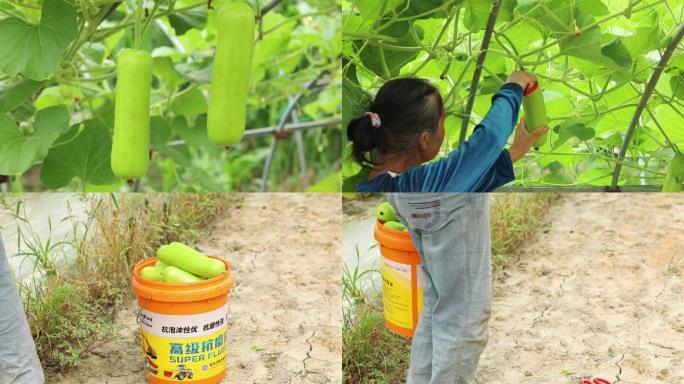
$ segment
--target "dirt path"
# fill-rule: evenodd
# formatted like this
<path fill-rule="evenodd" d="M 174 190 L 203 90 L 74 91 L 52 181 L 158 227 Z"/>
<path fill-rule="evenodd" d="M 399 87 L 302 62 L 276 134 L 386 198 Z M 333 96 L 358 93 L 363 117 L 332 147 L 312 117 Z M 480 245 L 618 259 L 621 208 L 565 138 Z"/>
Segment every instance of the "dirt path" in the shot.
<path fill-rule="evenodd" d="M 532 383 L 577 384 L 581 377 L 594 375 L 614 382 L 640 384 L 660 383 L 681 384 L 684 378 L 684 196 L 629 194 L 567 194 L 550 213 L 550 227 L 521 251 L 519 261 L 497 277 L 494 284 L 493 315 L 490 325 L 490 341 L 481 360 L 477 383 L 491 384 Z"/>
<path fill-rule="evenodd" d="M 341 376 L 341 307 L 340 270 L 341 218 L 340 196 L 336 194 L 245 194 L 241 206 L 231 208 L 222 219 L 212 225 L 209 236 L 197 246 L 207 254 L 225 255 L 231 264 L 236 285 L 229 300 L 228 377 L 223 383 L 339 383 Z M 134 303 L 117 313 L 117 322 L 123 329 L 119 338 L 96 349 L 95 353 L 84 360 L 80 367 L 67 375 L 53 376 L 48 382 L 60 383 L 137 384 L 144 382 L 142 371 L 142 358 L 136 332 Z"/>

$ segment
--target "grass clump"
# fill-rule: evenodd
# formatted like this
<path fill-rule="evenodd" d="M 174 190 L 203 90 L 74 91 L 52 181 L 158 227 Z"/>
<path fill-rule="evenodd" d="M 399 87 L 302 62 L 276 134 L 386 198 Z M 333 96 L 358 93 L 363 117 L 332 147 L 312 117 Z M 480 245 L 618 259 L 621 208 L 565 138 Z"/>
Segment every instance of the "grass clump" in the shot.
<path fill-rule="evenodd" d="M 499 271 L 505 268 L 506 264 L 510 262 L 511 255 L 516 253 L 521 246 L 548 223 L 546 214 L 552 205 L 560 198 L 560 194 L 556 193 L 504 193 L 500 194 L 494 194 L 491 202 L 490 219 L 492 250 L 492 265 L 495 270 Z"/>
<path fill-rule="evenodd" d="M 385 326 L 382 308 L 364 303 L 356 307 L 344 316 L 343 344 L 343 383 L 396 383 L 401 381 L 405 375 L 409 361 L 408 351 L 410 347 L 410 339 L 392 333 Z"/>

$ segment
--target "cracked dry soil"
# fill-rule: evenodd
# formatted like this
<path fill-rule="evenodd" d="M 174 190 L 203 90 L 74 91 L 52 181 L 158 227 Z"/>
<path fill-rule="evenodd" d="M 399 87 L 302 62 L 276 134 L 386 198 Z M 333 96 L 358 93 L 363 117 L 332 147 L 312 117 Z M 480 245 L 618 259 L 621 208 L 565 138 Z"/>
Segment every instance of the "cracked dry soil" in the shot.
<path fill-rule="evenodd" d="M 229 299 L 228 357 L 228 376 L 222 383 L 339 383 L 341 379 L 341 271 L 340 267 L 341 225 L 341 199 L 339 194 L 245 194 L 240 205 L 229 209 L 209 228 L 210 234 L 196 245 L 206 254 L 224 256 L 231 264 L 235 285 Z M 134 384 L 144 383 L 142 354 L 137 336 L 135 318 L 136 305 L 133 300 L 116 314 L 116 323 L 123 327 L 120 337 L 99 347 L 75 369 L 66 374 L 49 377 L 49 383 L 79 384 L 83 383 Z"/>
<path fill-rule="evenodd" d="M 518 258 L 502 273 L 495 274 L 489 342 L 481 360 L 476 382 L 484 384 L 537 383 L 577 384 L 580 378 L 594 376 L 625 384 L 684 383 L 684 196 L 659 194 L 572 194 L 564 194 L 561 200 L 549 213 L 549 226 L 519 251 Z"/>

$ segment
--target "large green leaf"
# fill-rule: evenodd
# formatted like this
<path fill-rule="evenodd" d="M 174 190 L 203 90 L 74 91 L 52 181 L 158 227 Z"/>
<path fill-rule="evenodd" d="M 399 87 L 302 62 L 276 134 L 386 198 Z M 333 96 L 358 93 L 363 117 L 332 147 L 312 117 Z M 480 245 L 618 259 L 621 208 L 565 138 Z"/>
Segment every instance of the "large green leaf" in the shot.
<path fill-rule="evenodd" d="M 176 35 L 180 36 L 184 34 L 189 30 L 193 28 L 199 29 L 203 29 L 206 23 L 207 15 L 207 7 L 199 7 L 177 12 L 175 12 L 168 16 L 170 24 L 174 28 Z"/>
<path fill-rule="evenodd" d="M 95 185 L 107 185 L 115 182 L 116 178 L 111 169 L 111 149 L 112 143 L 108 128 L 101 122 L 97 120 L 88 120 L 71 127 L 68 132 L 61 136 L 50 149 L 41 169 L 41 179 L 47 188 L 55 189 L 67 186 L 75 178 L 80 179 L 84 186 L 88 184 Z"/>
<path fill-rule="evenodd" d="M 20 105 L 30 97 L 34 93 L 43 86 L 43 82 L 27 79 L 18 82 L 0 92 L 0 113 L 8 112 L 14 109 Z"/>
<path fill-rule="evenodd" d="M 56 106 L 39 111 L 36 116 L 35 126 L 32 132 L 27 132 L 17 127 L 15 123 L 4 114 L 0 114 L 0 174 L 9 175 L 21 174 L 31 167 L 34 163 L 44 158 L 52 144 L 62 133 L 68 129 L 69 115 L 67 108 L 63 106 Z"/>
<path fill-rule="evenodd" d="M 358 8 L 364 20 L 374 20 L 383 16 L 390 12 L 400 4 L 402 3 L 402 0 L 390 0 L 386 1 L 370 0 L 354 0 L 353 2 Z M 384 10 L 382 9 L 384 4 Z"/>
<path fill-rule="evenodd" d="M 29 78 L 37 80 L 47 79 L 55 72 L 67 48 L 77 35 L 77 27 L 76 10 L 72 5 L 62 0 L 45 0 L 43 5 L 40 23 L 35 25 L 29 24 L 17 18 L 11 17 L 0 21 L 0 70 L 10 76 L 14 76 L 20 73 Z"/>
<path fill-rule="evenodd" d="M 416 39 L 410 30 L 412 24 L 407 21 L 394 23 L 383 32 L 385 35 L 393 37 L 398 40 L 391 45 L 398 47 L 382 47 L 374 45 L 367 45 L 362 42 L 358 42 L 358 48 L 364 47 L 360 55 L 365 67 L 371 70 L 379 76 L 386 77 L 394 76 L 398 75 L 403 66 L 414 59 L 419 52 L 416 48 L 420 43 L 423 33 L 422 29 L 417 26 L 415 28 L 418 39 Z"/>
<path fill-rule="evenodd" d="M 580 140 L 584 141 L 592 139 L 595 135 L 595 130 L 581 123 L 574 122 L 567 124 L 563 124 L 558 127 L 558 138 L 553 147 L 557 147 L 565 143 L 569 138 L 575 137 Z"/>
<path fill-rule="evenodd" d="M 469 31 L 476 32 L 485 29 L 492 6 L 491 2 L 478 0 L 466 0 L 464 4 L 465 11 L 464 24 Z"/>
<path fill-rule="evenodd" d="M 364 109 L 370 104 L 372 97 L 366 91 L 362 90 L 358 82 L 355 65 L 351 64 L 347 65 L 343 64 L 347 69 L 343 78 L 342 101 L 342 125 L 345 130 L 351 120 L 365 112 Z"/>
<path fill-rule="evenodd" d="M 624 69 L 630 69 L 632 62 L 631 55 L 619 39 L 615 39 L 606 45 L 601 46 L 601 29 L 597 26 L 590 27 L 596 20 L 592 17 L 577 10 L 575 19 L 578 29 L 574 32 L 564 34 L 559 44 L 562 53 L 572 56 L 587 60 L 595 64 L 599 64 L 609 67 L 618 67 Z"/>
<path fill-rule="evenodd" d="M 171 104 L 171 109 L 175 114 L 190 115 L 197 115 L 207 113 L 208 108 L 206 100 L 201 90 L 196 88 L 183 93 L 176 97 Z"/>

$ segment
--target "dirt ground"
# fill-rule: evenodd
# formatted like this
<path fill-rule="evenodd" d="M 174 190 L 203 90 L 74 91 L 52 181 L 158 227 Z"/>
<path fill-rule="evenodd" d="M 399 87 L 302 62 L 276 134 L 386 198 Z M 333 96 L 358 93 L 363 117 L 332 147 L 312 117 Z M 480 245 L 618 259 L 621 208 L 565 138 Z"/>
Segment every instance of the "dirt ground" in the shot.
<path fill-rule="evenodd" d="M 197 245 L 203 252 L 213 255 L 225 255 L 232 267 L 235 286 L 229 299 L 228 360 L 228 377 L 223 383 L 339 383 L 341 379 L 341 270 L 340 266 L 341 218 L 340 196 L 336 194 L 281 194 L 245 194 L 241 206 L 231 208 L 223 217 L 211 226 L 209 235 Z M 102 345 L 77 368 L 65 375 L 51 376 L 48 383 L 79 384 L 83 383 L 134 384 L 143 383 L 143 359 L 136 332 L 135 301 L 118 312 L 116 322 L 123 328 L 118 339 Z"/>
<path fill-rule="evenodd" d="M 684 382 L 684 196 L 657 194 L 566 194 L 549 213 L 551 225 L 520 251 L 518 260 L 502 274 L 495 276 L 489 343 L 482 357 L 476 383 L 486 384 L 542 383 L 577 384 L 580 378 L 591 375 L 607 379 L 614 383 L 637 384 L 663 383 L 680 384 Z"/>

